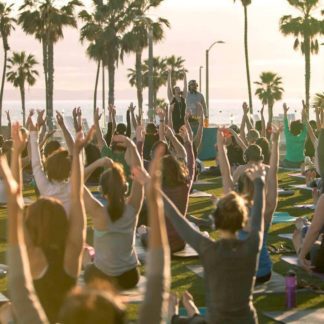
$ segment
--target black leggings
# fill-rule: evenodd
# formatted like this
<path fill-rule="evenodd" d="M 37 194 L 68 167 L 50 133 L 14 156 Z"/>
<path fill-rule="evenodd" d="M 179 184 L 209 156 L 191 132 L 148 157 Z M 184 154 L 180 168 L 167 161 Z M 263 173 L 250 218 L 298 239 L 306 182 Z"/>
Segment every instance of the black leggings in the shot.
<path fill-rule="evenodd" d="M 124 290 L 135 288 L 140 278 L 140 273 L 138 268 L 137 267 L 130 270 L 118 276 L 109 276 L 107 275 L 97 268 L 94 264 L 89 264 L 86 268 L 84 272 L 84 279 L 86 283 L 90 283 L 92 281 L 96 279 L 101 279 L 106 280 L 112 283 L 118 288 Z"/>

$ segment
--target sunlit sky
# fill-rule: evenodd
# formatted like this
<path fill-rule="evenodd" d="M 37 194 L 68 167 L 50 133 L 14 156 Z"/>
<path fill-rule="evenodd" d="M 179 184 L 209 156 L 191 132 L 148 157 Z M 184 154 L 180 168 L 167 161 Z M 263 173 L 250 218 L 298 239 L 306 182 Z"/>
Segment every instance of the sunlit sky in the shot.
<path fill-rule="evenodd" d="M 235 4 L 230 0 L 165 0 L 162 5 L 153 13 L 170 20 L 171 29 L 166 31 L 166 38 L 159 44 L 154 46 L 154 55 L 167 56 L 171 55 L 182 56 L 186 61 L 185 66 L 189 70 L 188 79 L 199 79 L 199 66 L 205 65 L 205 50 L 216 40 L 223 40 L 227 44 L 214 46 L 210 54 L 210 99 L 247 99 L 243 36 L 243 8 L 238 0 Z M 304 97 L 304 58 L 300 53 L 293 50 L 294 37 L 284 37 L 279 31 L 279 20 L 282 15 L 297 13 L 285 0 L 253 0 L 248 9 L 249 19 L 249 41 L 251 80 L 256 82 L 261 71 L 270 71 L 278 73 L 283 79 L 286 99 L 298 99 Z M 88 59 L 85 54 L 86 45 L 80 45 L 78 31 L 67 28 L 65 32 L 65 38 L 55 46 L 55 99 L 92 99 L 96 69 L 96 64 Z M 136 89 L 130 87 L 127 78 L 127 69 L 133 67 L 135 60 L 134 55 L 129 55 L 118 67 L 116 74 L 116 86 L 115 93 L 117 99 L 136 99 Z M 35 55 L 40 63 L 38 69 L 42 76 L 42 55 L 41 44 L 30 36 L 26 36 L 18 27 L 9 40 L 12 51 L 20 51 L 24 50 Z M 312 57 L 312 93 L 324 90 L 324 45 L 318 55 Z M 44 99 L 44 82 L 41 76 L 35 86 L 27 92 L 27 100 Z M 6 83 L 5 100 L 20 99 L 18 91 Z M 158 97 L 166 97 L 166 89 L 162 87 Z M 324 10 L 324 0 L 322 0 L 320 8 Z M 85 5 L 90 5 L 92 1 L 84 1 Z M 17 6 L 24 1 L 14 1 Z M 205 77 L 201 85 L 205 89 Z M 319 41 L 324 43 L 324 36 Z M 143 56 L 147 57 L 146 49 Z"/>

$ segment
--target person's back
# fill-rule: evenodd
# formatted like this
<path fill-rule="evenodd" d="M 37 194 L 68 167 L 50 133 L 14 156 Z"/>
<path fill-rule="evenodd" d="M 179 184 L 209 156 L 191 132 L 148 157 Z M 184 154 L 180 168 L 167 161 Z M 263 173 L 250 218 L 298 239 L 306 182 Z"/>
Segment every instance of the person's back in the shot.
<path fill-rule="evenodd" d="M 135 209 L 128 203 L 125 207 L 123 214 L 120 218 L 113 222 L 107 214 L 107 231 L 101 231 L 95 230 L 94 241 L 94 245 L 96 252 L 94 263 L 97 268 L 109 276 L 118 276 L 137 266 L 138 262 L 137 256 L 134 248 L 135 238 L 135 231 L 137 220 Z"/>

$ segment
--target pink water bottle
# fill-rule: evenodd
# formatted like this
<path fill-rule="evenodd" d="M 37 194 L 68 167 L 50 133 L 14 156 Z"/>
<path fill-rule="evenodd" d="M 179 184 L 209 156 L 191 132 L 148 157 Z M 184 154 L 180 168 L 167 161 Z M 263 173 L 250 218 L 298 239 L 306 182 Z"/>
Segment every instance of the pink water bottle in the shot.
<path fill-rule="evenodd" d="M 289 270 L 285 278 L 286 301 L 286 305 L 287 309 L 290 309 L 296 307 L 296 295 L 297 281 L 297 277 L 295 271 L 291 270 Z"/>

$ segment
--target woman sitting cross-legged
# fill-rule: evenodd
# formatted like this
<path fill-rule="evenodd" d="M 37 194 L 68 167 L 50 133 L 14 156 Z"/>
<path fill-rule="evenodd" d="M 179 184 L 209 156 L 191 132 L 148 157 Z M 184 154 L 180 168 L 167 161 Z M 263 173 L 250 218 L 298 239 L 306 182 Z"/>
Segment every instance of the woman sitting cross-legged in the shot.
<path fill-rule="evenodd" d="M 122 164 L 111 162 L 110 168 L 101 175 L 100 182 L 101 191 L 108 204 L 105 206 L 98 201 L 87 188 L 85 194 L 84 199 L 87 212 L 91 215 L 94 227 L 94 242 L 95 254 L 94 263 L 87 266 L 85 270 L 85 281 L 89 282 L 96 278 L 105 279 L 112 282 L 122 289 L 129 289 L 135 287 L 139 280 L 139 276 L 138 261 L 134 245 L 138 215 L 142 205 L 143 197 L 143 186 L 135 181 L 132 185 L 131 191 L 129 197 L 126 197 L 127 189 L 127 183 Z M 126 148 L 125 155 L 125 160 L 131 168 L 142 166 L 142 162 L 135 145 L 129 138 L 121 135 L 115 135 L 113 141 Z"/>
<path fill-rule="evenodd" d="M 58 319 L 58 313 L 65 297 L 68 292 L 75 284 L 80 271 L 81 263 L 81 256 L 85 239 L 85 233 L 86 217 L 83 202 L 83 166 L 81 160 L 81 151 L 86 143 L 90 140 L 94 130 L 90 131 L 86 139 L 81 139 L 81 133 L 77 137 L 73 152 L 70 203 L 71 208 L 69 220 L 61 202 L 51 197 L 44 197 L 31 204 L 27 209 L 24 217 L 22 193 L 21 166 L 21 153 L 25 147 L 27 138 L 21 133 L 19 124 L 15 124 L 12 129 L 13 139 L 13 149 L 11 165 L 12 176 L 5 159 L 1 157 L 0 170 L 1 176 L 6 184 L 8 199 L 9 229 L 8 235 L 9 249 L 9 281 L 10 293 L 19 322 L 30 323 L 36 323 L 27 316 L 25 305 L 22 299 L 22 289 L 27 289 L 27 285 L 23 287 L 22 278 L 27 267 L 30 272 L 37 296 L 48 320 L 52 323 L 56 323 Z"/>

